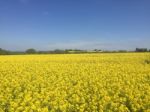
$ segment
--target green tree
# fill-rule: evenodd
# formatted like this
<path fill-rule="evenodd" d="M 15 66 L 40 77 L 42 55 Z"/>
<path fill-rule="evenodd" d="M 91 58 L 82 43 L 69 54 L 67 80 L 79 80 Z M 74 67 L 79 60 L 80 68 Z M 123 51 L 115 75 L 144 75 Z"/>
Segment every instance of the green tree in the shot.
<path fill-rule="evenodd" d="M 33 54 L 37 53 L 35 49 L 31 48 L 29 49 L 27 49 L 26 52 L 28 54 Z"/>
<path fill-rule="evenodd" d="M 10 51 L 5 50 L 1 48 L 0 49 L 0 55 L 6 55 L 10 54 Z"/>
<path fill-rule="evenodd" d="M 147 48 L 136 48 L 136 50 L 134 51 L 139 52 L 147 52 L 148 51 Z"/>

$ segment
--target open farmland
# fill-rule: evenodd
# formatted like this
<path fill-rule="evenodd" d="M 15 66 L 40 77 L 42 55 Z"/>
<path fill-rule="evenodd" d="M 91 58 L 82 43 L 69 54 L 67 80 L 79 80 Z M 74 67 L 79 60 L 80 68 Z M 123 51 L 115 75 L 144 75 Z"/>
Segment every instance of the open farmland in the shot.
<path fill-rule="evenodd" d="M 149 60 L 150 54 L 148 53 L 102 53 L 100 54 L 71 54 L 49 55 L 28 55 L 0 56 L 0 112 L 54 112 L 95 112 L 137 112 L 150 112 L 150 65 L 147 60 Z"/>

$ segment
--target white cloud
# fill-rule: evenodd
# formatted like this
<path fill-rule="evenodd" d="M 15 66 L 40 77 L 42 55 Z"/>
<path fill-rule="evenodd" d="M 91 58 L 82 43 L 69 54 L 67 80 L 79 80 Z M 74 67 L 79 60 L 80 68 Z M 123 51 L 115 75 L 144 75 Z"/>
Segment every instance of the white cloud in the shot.
<path fill-rule="evenodd" d="M 44 46 L 48 49 L 57 49 L 55 48 L 62 49 L 83 49 L 88 50 L 97 49 L 108 50 L 119 49 L 117 48 L 124 49 L 122 48 L 126 49 L 128 47 L 124 44 L 125 45 L 121 44 L 112 43 L 104 42 L 64 42 L 58 43 L 58 42 L 56 43 L 52 43 L 46 46 Z"/>
<path fill-rule="evenodd" d="M 109 50 L 133 50 L 137 47 L 141 47 L 150 48 L 149 43 L 150 42 L 143 42 L 144 44 L 136 42 L 127 41 L 123 42 L 102 42 L 98 41 L 100 42 L 96 41 L 84 41 L 80 42 L 82 41 L 78 42 L 77 41 L 75 42 L 63 42 L 51 43 L 45 46 L 44 48 L 48 50 L 59 49 L 77 49 L 90 50 L 94 49 Z"/>
<path fill-rule="evenodd" d="M 147 48 L 150 49 L 150 42 L 149 40 L 145 41 L 146 40 L 136 41 L 131 40 L 123 41 L 114 41 L 116 42 L 108 41 L 103 41 L 103 42 L 99 40 L 100 41 L 91 41 L 87 40 L 83 41 L 76 41 L 56 42 L 41 41 L 41 42 L 26 40 L 22 41 L 18 41 L 17 43 L 12 41 L 0 41 L 0 44 L 2 48 L 10 50 L 21 50 L 19 51 L 25 50 L 29 48 L 34 48 L 38 50 L 46 50 L 63 49 L 77 49 L 90 50 L 94 49 L 109 50 L 135 50 L 136 46 L 137 47 Z"/>

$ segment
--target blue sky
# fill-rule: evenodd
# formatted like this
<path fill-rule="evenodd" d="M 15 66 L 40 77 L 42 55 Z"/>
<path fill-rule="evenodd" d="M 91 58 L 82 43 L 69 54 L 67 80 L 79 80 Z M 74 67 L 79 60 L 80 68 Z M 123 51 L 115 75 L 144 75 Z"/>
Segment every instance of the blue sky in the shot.
<path fill-rule="evenodd" d="M 38 50 L 45 50 L 73 48 L 82 49 L 103 49 L 108 50 L 125 49 L 132 50 L 138 47 L 145 47 L 150 48 L 150 0 L 0 0 L 0 48 L 11 50 L 24 50 L 28 48 L 34 48 Z"/>

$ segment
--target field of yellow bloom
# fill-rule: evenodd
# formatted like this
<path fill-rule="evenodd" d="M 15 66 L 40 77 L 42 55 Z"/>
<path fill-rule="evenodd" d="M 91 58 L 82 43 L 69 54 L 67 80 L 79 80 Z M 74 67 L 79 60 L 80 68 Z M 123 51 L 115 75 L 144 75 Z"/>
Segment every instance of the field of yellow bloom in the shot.
<path fill-rule="evenodd" d="M 137 112 L 150 112 L 150 64 L 145 62 L 150 56 L 150 53 L 102 53 L 98 54 L 70 54 L 48 55 L 24 55 L 0 56 L 0 112 Z"/>

